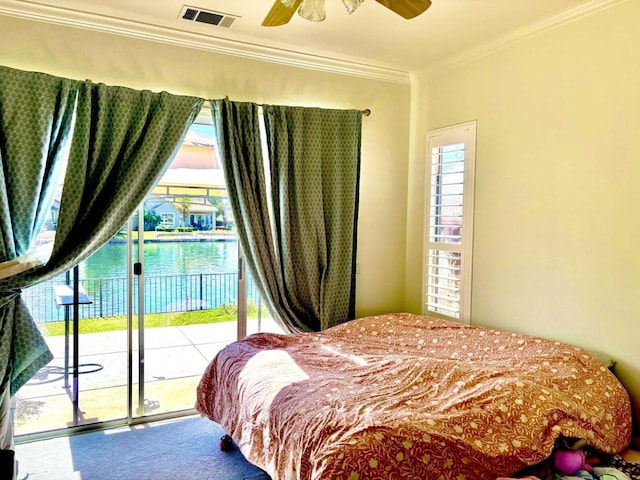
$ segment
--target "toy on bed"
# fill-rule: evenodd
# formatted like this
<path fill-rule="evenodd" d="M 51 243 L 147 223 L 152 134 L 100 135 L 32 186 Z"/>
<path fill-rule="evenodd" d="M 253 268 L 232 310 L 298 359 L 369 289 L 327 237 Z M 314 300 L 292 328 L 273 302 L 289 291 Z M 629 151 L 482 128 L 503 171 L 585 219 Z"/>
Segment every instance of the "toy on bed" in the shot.
<path fill-rule="evenodd" d="M 601 465 L 597 457 L 590 456 L 589 458 L 586 450 L 587 442 L 583 439 L 576 439 L 560 438 L 558 447 L 552 454 L 550 459 L 553 471 L 558 475 L 553 476 L 555 480 L 631 480 L 629 476 L 617 469 L 609 466 Z"/>
<path fill-rule="evenodd" d="M 553 453 L 552 458 L 554 469 L 561 474 L 572 475 L 581 470 L 589 472 L 593 472 L 593 467 L 585 462 L 586 458 L 585 452 L 581 450 L 559 450 Z"/>
<path fill-rule="evenodd" d="M 553 453 L 551 457 L 552 466 L 556 472 L 566 475 L 573 475 L 582 470 L 589 473 L 593 473 L 593 466 L 586 462 L 587 454 L 582 448 L 586 446 L 586 442 L 582 439 L 572 442 L 564 438 L 559 440 L 561 444 Z"/>
<path fill-rule="evenodd" d="M 264 333 L 251 335 L 222 349 L 207 367 L 198 386 L 196 410 L 222 426 L 248 460 L 266 471 L 275 480 L 365 480 L 444 479 L 489 480 L 511 476 L 550 457 L 559 438 L 584 438 L 590 448 L 612 455 L 628 446 L 631 436 L 631 410 L 628 394 L 613 374 L 593 354 L 571 345 L 535 337 L 467 325 L 431 317 L 399 313 L 358 319 L 320 332 L 284 335 Z"/>

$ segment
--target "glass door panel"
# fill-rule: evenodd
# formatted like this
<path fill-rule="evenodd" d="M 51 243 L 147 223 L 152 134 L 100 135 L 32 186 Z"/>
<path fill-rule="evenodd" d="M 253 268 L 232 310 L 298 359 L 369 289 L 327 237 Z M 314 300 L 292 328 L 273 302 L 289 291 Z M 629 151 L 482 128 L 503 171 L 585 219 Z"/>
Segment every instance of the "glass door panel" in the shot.
<path fill-rule="evenodd" d="M 262 332 L 278 333 L 282 334 L 286 332 L 275 322 L 266 306 L 254 281 L 250 273 L 246 270 L 247 288 L 246 286 L 247 312 L 247 320 L 246 335 Z"/>
<path fill-rule="evenodd" d="M 135 314 L 143 315 L 144 327 L 139 330 L 139 347 L 145 362 L 139 364 L 143 384 L 138 386 L 137 406 L 134 417 L 192 410 L 196 400 L 196 388 L 204 370 L 217 351 L 237 338 L 238 270 L 238 245 L 222 172 L 215 148 L 213 131 L 209 113 L 205 112 L 190 129 L 181 148 L 154 190 L 145 200 L 140 216 L 144 221 L 136 223 L 137 237 L 143 245 L 141 253 L 142 274 L 136 277 L 144 301 Z"/>
<path fill-rule="evenodd" d="M 16 395 L 15 423 L 17 436 L 75 427 L 126 418 L 126 373 L 127 369 L 126 318 L 123 307 L 126 289 L 125 278 L 117 273 L 125 270 L 125 258 L 112 254 L 112 240 L 95 257 L 81 263 L 70 271 L 53 279 L 24 290 L 23 297 L 55 358 L 38 372 Z M 78 291 L 78 306 L 74 306 L 74 289 Z"/>

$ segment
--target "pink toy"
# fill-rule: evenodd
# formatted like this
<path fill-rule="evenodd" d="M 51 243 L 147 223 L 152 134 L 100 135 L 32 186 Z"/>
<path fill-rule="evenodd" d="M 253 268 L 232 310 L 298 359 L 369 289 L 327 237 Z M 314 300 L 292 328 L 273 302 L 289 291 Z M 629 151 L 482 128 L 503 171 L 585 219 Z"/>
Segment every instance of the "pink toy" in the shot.
<path fill-rule="evenodd" d="M 524 477 L 517 477 L 519 478 L 513 477 L 499 477 L 495 479 L 497 480 L 540 480 L 540 478 L 535 476 L 528 476 Z"/>
<path fill-rule="evenodd" d="M 586 463 L 586 453 L 583 451 L 578 449 L 576 450 L 557 450 L 553 455 L 553 460 L 552 458 L 554 469 L 559 473 L 567 475 L 572 475 L 581 470 L 586 470 L 588 473 L 592 471 L 592 466 Z"/>

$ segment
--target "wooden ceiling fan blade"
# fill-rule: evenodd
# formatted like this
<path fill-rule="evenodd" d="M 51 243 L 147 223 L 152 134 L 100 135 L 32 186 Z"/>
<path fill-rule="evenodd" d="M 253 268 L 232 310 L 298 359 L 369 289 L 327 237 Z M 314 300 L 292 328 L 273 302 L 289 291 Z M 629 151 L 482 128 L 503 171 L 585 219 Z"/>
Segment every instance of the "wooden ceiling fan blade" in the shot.
<path fill-rule="evenodd" d="M 280 0 L 276 0 L 262 23 L 262 26 L 280 26 L 288 23 L 302 2 L 302 0 L 295 0 L 291 6 L 285 6 Z"/>
<path fill-rule="evenodd" d="M 419 15 L 428 9 L 431 4 L 431 0 L 375 0 L 379 3 L 406 19 L 410 19 Z"/>

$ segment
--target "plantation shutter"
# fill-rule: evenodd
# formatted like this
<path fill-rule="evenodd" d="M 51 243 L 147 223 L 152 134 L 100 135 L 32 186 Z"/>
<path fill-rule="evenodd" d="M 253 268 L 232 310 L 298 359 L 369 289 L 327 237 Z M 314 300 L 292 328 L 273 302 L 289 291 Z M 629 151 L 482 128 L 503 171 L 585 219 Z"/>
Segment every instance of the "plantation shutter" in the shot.
<path fill-rule="evenodd" d="M 474 163 L 475 163 L 475 121 L 465 124 L 429 132 L 427 136 L 427 147 L 428 167 L 426 173 L 427 198 L 425 227 L 425 262 L 424 267 L 423 314 L 436 314 L 469 323 L 470 319 L 471 258 L 472 248 Z"/>

